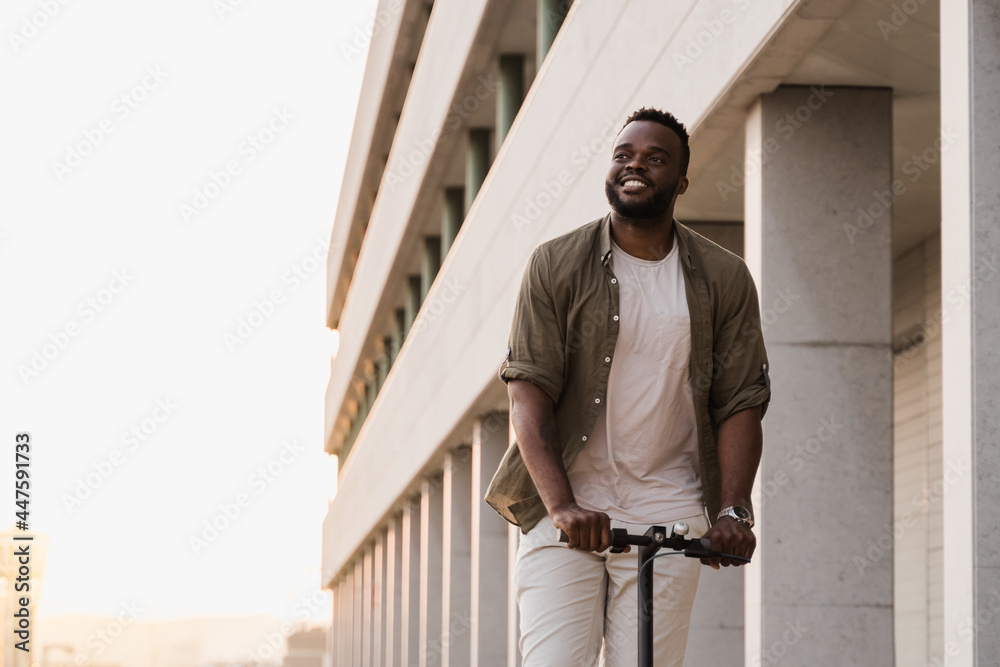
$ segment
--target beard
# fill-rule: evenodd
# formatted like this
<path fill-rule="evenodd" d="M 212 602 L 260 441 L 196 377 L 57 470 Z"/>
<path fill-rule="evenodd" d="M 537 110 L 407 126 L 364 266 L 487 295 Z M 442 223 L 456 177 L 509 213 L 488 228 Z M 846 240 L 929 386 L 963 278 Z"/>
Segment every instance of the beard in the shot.
<path fill-rule="evenodd" d="M 625 218 L 636 220 L 659 219 L 668 211 L 679 184 L 679 179 L 659 190 L 654 192 L 652 197 L 644 201 L 627 203 L 621 199 L 616 190 L 617 183 L 610 180 L 606 181 L 606 196 L 611 207 L 617 214 Z"/>

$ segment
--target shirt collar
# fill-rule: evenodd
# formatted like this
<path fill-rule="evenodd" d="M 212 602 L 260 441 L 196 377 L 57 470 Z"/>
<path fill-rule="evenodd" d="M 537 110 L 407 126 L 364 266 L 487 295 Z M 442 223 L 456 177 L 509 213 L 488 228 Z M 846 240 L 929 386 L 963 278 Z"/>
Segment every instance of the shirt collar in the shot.
<path fill-rule="evenodd" d="M 599 255 L 601 263 L 606 266 L 611 259 L 610 212 L 601 221 L 599 236 Z M 689 249 L 689 244 L 688 229 L 682 225 L 674 217 L 673 221 L 674 227 L 674 237 L 675 241 L 679 246 L 679 251 L 683 262 L 690 268 L 692 264 Z"/>

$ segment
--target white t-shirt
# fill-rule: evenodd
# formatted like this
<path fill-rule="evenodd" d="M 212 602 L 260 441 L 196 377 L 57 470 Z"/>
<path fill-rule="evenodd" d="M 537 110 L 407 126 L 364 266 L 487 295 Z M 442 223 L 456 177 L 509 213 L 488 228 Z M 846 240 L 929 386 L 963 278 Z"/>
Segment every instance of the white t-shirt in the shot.
<path fill-rule="evenodd" d="M 567 473 L 577 502 L 581 507 L 607 513 L 611 518 L 633 523 L 657 523 L 704 513 L 699 471 L 696 419 L 689 379 L 690 319 L 685 290 L 685 283 L 675 237 L 671 252 L 661 261 L 649 261 L 630 256 L 612 242 L 611 269 L 619 284 L 620 306 L 619 333 L 608 381 L 608 388 L 593 433 Z"/>

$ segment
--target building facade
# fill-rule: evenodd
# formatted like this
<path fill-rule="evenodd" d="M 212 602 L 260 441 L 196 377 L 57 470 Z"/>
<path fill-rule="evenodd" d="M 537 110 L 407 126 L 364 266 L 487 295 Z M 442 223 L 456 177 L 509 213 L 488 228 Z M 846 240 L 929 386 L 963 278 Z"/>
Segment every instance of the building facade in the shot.
<path fill-rule="evenodd" d="M 327 325 L 341 334 L 326 396 L 326 447 L 340 462 L 336 493 L 323 527 L 323 584 L 333 593 L 333 622 L 326 641 L 327 659 L 336 666 L 517 666 L 518 617 L 509 581 L 519 534 L 481 502 L 486 486 L 511 440 L 505 387 L 497 379 L 524 264 L 536 245 L 605 214 L 604 181 L 611 143 L 629 112 L 646 105 L 670 110 L 691 129 L 690 190 L 678 200 L 677 218 L 745 258 L 757 282 L 771 366 L 772 400 L 764 425 L 764 453 L 755 491 L 758 547 L 752 566 L 702 574 L 687 655 L 706 665 L 993 665 L 1000 654 L 1000 489 L 1000 404 L 1000 122 L 1000 8 L 993 0 L 558 0 L 384 0 L 380 1 L 329 250 Z"/>

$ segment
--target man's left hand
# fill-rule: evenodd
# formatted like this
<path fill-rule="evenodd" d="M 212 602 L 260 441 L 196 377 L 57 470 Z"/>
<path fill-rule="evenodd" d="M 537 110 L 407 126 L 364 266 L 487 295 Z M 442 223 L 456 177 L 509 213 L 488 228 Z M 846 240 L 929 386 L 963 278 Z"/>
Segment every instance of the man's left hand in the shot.
<path fill-rule="evenodd" d="M 751 528 L 744 523 L 728 516 L 724 516 L 702 536 L 710 540 L 712 550 L 750 558 L 755 550 L 756 540 Z M 745 563 L 727 558 L 702 558 L 701 562 L 715 569 L 722 567 L 745 565 Z"/>

